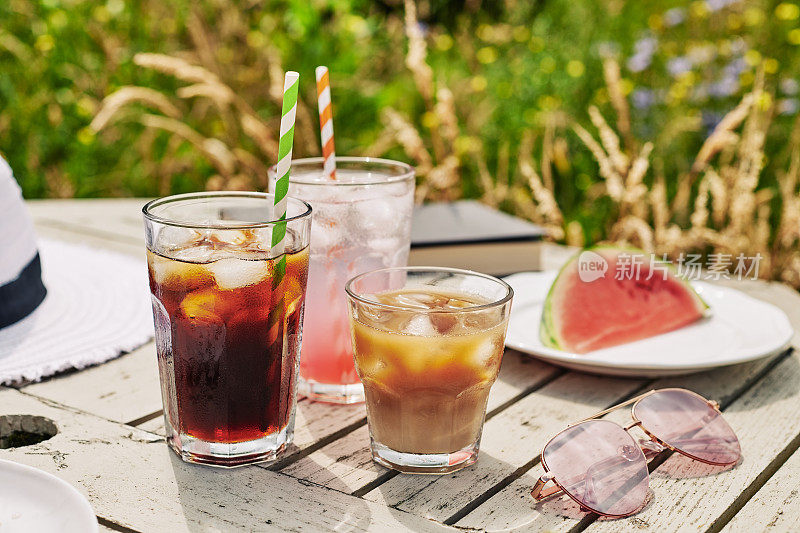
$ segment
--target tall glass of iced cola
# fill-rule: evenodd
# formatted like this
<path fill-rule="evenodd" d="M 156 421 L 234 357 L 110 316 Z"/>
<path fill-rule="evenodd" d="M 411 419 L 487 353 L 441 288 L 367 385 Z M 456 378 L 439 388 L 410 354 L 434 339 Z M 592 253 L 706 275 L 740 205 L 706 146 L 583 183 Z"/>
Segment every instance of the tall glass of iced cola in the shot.
<path fill-rule="evenodd" d="M 157 199 L 143 207 L 149 274 L 167 440 L 170 447 L 185 461 L 228 467 L 275 459 L 292 440 L 304 301 L 308 267 L 311 209 L 307 203 L 289 197 L 285 223 L 274 219 L 272 194 L 227 192 L 186 194 Z M 287 226 L 284 250 L 271 247 L 272 232 L 279 223 Z"/>

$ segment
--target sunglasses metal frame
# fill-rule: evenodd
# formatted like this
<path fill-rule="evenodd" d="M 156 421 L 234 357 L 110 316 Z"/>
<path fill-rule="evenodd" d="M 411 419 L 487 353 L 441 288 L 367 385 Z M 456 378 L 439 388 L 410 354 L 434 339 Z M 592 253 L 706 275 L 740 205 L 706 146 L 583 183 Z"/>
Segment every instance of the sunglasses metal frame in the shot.
<path fill-rule="evenodd" d="M 551 442 L 564 432 L 580 424 L 591 420 L 595 420 L 607 414 L 632 404 L 630 414 L 633 421 L 626 426 L 617 425 L 625 431 L 629 433 L 631 429 L 638 426 L 648 437 L 650 441 L 638 440 L 647 461 L 660 452 L 667 450 L 679 453 L 691 459 L 707 464 L 718 466 L 727 466 L 735 463 L 721 463 L 708 461 L 692 455 L 668 444 L 657 437 L 644 427 L 643 423 L 635 417 L 635 407 L 641 400 L 657 392 L 666 391 L 678 391 L 689 394 L 701 399 L 721 416 L 720 406 L 717 401 L 709 400 L 691 390 L 680 388 L 663 388 L 651 390 L 622 402 L 571 424 L 548 440 L 540 455 L 540 461 L 545 472 L 538 480 L 531 491 L 531 496 L 538 502 L 560 493 L 565 494 L 578 504 L 582 511 L 594 513 L 603 516 L 615 518 L 621 518 L 629 516 L 639 511 L 640 509 L 624 514 L 609 514 L 588 508 L 576 498 L 562 487 L 549 470 L 544 459 L 544 451 Z M 545 488 L 552 481 L 553 486 Z M 648 486 L 649 484 L 649 471 L 648 473 Z"/>

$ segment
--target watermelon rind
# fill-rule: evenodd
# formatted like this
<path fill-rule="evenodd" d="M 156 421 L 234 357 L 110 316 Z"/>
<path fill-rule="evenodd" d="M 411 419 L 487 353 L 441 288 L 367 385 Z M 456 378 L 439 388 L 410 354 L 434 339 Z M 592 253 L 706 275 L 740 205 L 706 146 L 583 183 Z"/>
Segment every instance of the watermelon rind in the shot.
<path fill-rule="evenodd" d="M 577 252 L 561 267 L 546 296 L 543 308 L 539 331 L 540 340 L 544 346 L 563 351 L 563 342 L 558 335 L 559 328 L 557 328 L 553 314 L 553 302 L 561 287 L 559 281 L 563 281 L 567 278 L 570 271 L 570 267 L 576 263 L 583 252 L 590 251 L 600 253 L 604 251 L 612 251 L 616 253 L 645 254 L 643 250 L 633 247 L 621 247 L 610 245 L 597 245 L 585 248 Z M 710 307 L 694 289 L 689 281 L 679 276 L 673 264 L 666 264 L 667 267 L 676 280 L 680 282 L 700 305 L 706 316 Z"/>

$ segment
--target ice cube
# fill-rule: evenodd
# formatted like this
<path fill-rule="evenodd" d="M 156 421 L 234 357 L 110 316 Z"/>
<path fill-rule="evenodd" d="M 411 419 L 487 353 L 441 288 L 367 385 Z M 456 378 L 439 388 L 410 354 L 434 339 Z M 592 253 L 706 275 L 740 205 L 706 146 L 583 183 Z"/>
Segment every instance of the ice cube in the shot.
<path fill-rule="evenodd" d="M 354 214 L 358 219 L 359 226 L 366 232 L 373 234 L 385 234 L 389 232 L 394 233 L 397 227 L 398 219 L 402 210 L 400 206 L 395 202 L 391 200 L 383 198 L 374 198 L 353 204 L 354 210 Z"/>
<path fill-rule="evenodd" d="M 337 245 L 340 241 L 341 230 L 335 226 L 330 221 L 324 220 L 319 220 L 315 218 L 312 222 L 310 238 L 311 245 L 316 253 L 327 253 Z"/>
<path fill-rule="evenodd" d="M 419 314 L 412 317 L 403 327 L 402 332 L 409 335 L 420 336 L 437 336 L 437 330 L 429 316 L 423 314 Z"/>
<path fill-rule="evenodd" d="M 436 307 L 436 299 L 433 295 L 415 292 L 413 293 L 404 293 L 396 294 L 384 299 L 384 303 L 397 306 L 414 309 L 431 309 Z"/>
<path fill-rule="evenodd" d="M 149 267 L 152 273 L 153 278 L 157 285 L 164 289 L 175 291 L 190 291 L 213 283 L 213 275 L 202 265 L 178 261 L 160 256 L 148 251 L 148 257 Z"/>
<path fill-rule="evenodd" d="M 255 284 L 267 278 L 270 274 L 270 262 L 263 260 L 245 260 L 233 258 L 227 258 L 210 263 L 207 267 L 213 274 L 217 284 L 220 289 L 227 290 L 235 289 Z"/>
<path fill-rule="evenodd" d="M 399 250 L 404 250 L 403 244 L 399 238 L 395 237 L 387 237 L 383 238 L 374 238 L 367 241 L 367 248 L 373 252 L 381 255 L 382 264 L 383 263 L 385 267 L 392 266 L 391 262 L 397 254 Z"/>
<path fill-rule="evenodd" d="M 272 226 L 250 229 L 250 239 L 248 242 L 248 247 L 250 248 L 268 251 L 271 249 L 271 243 L 273 227 Z M 287 232 L 287 240 L 289 239 L 289 235 Z"/>
<path fill-rule="evenodd" d="M 389 322 L 394 316 L 393 312 L 377 306 L 363 304 L 358 306 L 359 312 L 359 319 L 371 326 L 377 326 Z"/>
<path fill-rule="evenodd" d="M 365 254 L 360 254 L 354 259 L 350 261 L 346 264 L 347 273 L 346 274 L 346 279 L 370 271 L 385 267 L 383 255 L 375 253 L 363 253 Z"/>
<path fill-rule="evenodd" d="M 303 302 L 303 289 L 298 280 L 291 277 L 286 277 L 284 283 L 284 303 L 286 310 L 286 314 L 290 315 L 296 311 Z"/>
<path fill-rule="evenodd" d="M 491 337 L 486 338 L 477 345 L 473 354 L 473 359 L 476 365 L 485 368 L 493 367 L 496 358 L 502 351 L 502 346 L 498 346 L 498 339 Z"/>
<path fill-rule="evenodd" d="M 252 236 L 249 231 L 239 230 L 228 230 L 216 229 L 210 231 L 206 236 L 209 240 L 227 244 L 240 246 L 252 241 Z"/>
<path fill-rule="evenodd" d="M 431 313 L 428 317 L 439 334 L 446 334 L 452 331 L 459 322 L 458 317 L 452 313 Z"/>
<path fill-rule="evenodd" d="M 358 365 L 362 378 L 379 380 L 383 381 L 385 370 L 388 366 L 386 360 L 380 355 L 366 356 L 368 355 L 362 355 L 358 361 Z"/>
<path fill-rule="evenodd" d="M 479 311 L 470 312 L 464 314 L 464 324 L 466 328 L 474 330 L 479 329 L 483 330 L 493 327 L 502 321 L 502 310 L 498 308 L 492 308 Z"/>
<path fill-rule="evenodd" d="M 201 264 L 209 263 L 219 257 L 221 255 L 210 245 L 206 245 L 200 244 L 179 249 L 176 249 L 170 252 L 169 256 L 181 262 Z"/>
<path fill-rule="evenodd" d="M 312 225 L 318 221 L 326 224 L 330 227 L 336 227 L 341 229 L 345 225 L 352 210 L 351 205 L 352 202 L 344 195 L 340 196 L 333 196 L 325 198 L 324 201 L 318 201 L 310 200 L 313 211 L 312 215 L 313 219 Z"/>
<path fill-rule="evenodd" d="M 171 250 L 180 249 L 191 246 L 203 238 L 202 234 L 195 229 L 171 226 L 164 226 L 158 233 L 155 244 L 155 250 L 161 253 L 168 254 Z"/>

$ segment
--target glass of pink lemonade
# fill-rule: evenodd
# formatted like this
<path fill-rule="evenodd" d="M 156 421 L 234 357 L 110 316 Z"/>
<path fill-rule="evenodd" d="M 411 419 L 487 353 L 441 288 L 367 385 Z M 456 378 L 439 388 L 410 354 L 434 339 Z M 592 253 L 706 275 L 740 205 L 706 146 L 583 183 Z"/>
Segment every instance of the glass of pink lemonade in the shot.
<path fill-rule="evenodd" d="M 299 159 L 292 162 L 289 195 L 307 202 L 313 207 L 308 286 L 306 300 L 298 392 L 314 400 L 338 403 L 356 403 L 364 400 L 364 391 L 354 365 L 348 310 L 344 287 L 347 280 L 359 274 L 380 268 L 405 266 L 408 259 L 415 180 L 414 168 L 406 164 L 388 160 L 358 157 L 336 157 L 336 180 L 324 176 L 322 158 Z M 275 182 L 275 167 L 270 169 L 270 184 Z"/>

